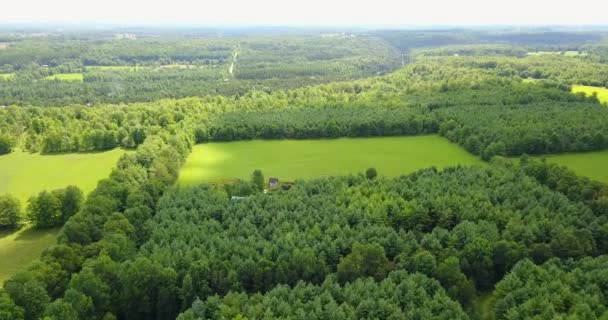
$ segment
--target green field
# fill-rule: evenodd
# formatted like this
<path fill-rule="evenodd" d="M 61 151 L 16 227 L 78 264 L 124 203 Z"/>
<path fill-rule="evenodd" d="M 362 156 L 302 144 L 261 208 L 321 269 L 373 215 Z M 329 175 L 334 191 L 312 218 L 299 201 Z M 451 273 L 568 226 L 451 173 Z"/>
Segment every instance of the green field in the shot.
<path fill-rule="evenodd" d="M 581 92 L 582 92 L 589 96 L 590 95 L 594 92 L 597 92 L 598 98 L 600 102 L 604 103 L 608 103 L 608 88 L 597 87 L 589 86 L 574 85 L 573 87 L 572 85 L 572 92 L 576 93 Z"/>
<path fill-rule="evenodd" d="M 82 82 L 83 80 L 83 74 L 81 73 L 65 73 L 61 74 L 57 74 L 49 76 L 44 78 L 44 80 L 52 80 L 71 81 L 77 81 Z"/>
<path fill-rule="evenodd" d="M 13 73 L 0 73 L 0 79 L 5 80 L 10 80 L 14 78 L 15 74 Z"/>
<path fill-rule="evenodd" d="M 45 155 L 16 152 L 0 156 L 0 193 L 10 193 L 19 198 L 22 203 L 22 208 L 25 208 L 27 199 L 41 191 L 61 188 L 71 185 L 77 185 L 86 193 L 92 190 L 100 179 L 108 176 L 118 159 L 125 151 L 121 149 L 116 149 L 111 151 L 96 153 L 84 153 L 53 155 Z"/>
<path fill-rule="evenodd" d="M 44 249 L 56 243 L 56 238 L 59 228 L 41 230 L 23 229 L 17 232 L 10 233 L 4 232 L 0 234 L 0 284 L 12 275 L 19 271 L 24 269 L 29 264 L 40 257 L 40 255 Z"/>
<path fill-rule="evenodd" d="M 363 172 L 370 167 L 375 167 L 380 175 L 395 176 L 431 166 L 440 168 L 460 164 L 467 165 L 484 163 L 478 158 L 445 139 L 435 135 L 427 136 L 398 137 L 321 140 L 259 140 L 223 143 L 211 143 L 195 146 L 180 174 L 178 183 L 185 185 L 226 180 L 237 178 L 248 178 L 254 169 L 261 169 L 267 178 L 272 176 L 284 181 Z"/>
<path fill-rule="evenodd" d="M 597 151 L 599 152 L 577 153 L 570 153 L 555 155 L 550 155 L 544 156 L 548 162 L 555 163 L 566 166 L 577 173 L 579 175 L 585 176 L 608 184 L 608 172 L 607 168 L 608 160 L 608 151 Z"/>

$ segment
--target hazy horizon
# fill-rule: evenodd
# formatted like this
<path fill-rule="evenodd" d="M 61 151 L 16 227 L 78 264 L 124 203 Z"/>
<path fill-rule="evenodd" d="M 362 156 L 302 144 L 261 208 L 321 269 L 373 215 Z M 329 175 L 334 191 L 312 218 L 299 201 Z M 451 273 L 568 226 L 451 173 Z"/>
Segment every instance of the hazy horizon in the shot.
<path fill-rule="evenodd" d="M 233 0 L 227 4 L 209 3 L 192 0 L 176 0 L 158 3 L 141 0 L 119 0 L 93 1 L 61 0 L 41 2 L 34 0 L 22 0 L 4 5 L 5 14 L 0 20 L 0 25 L 21 24 L 85 24 L 136 25 L 221 26 L 282 26 L 305 27 L 315 26 L 336 27 L 344 26 L 377 27 L 431 27 L 435 26 L 456 27 L 499 26 L 598 26 L 608 24 L 605 13 L 608 8 L 608 2 L 600 0 L 584 0 L 577 2 L 578 11 L 571 6 L 560 5 L 548 0 L 528 1 L 524 0 L 500 1 L 467 0 L 457 1 L 429 0 L 410 4 L 395 0 L 376 0 L 372 5 L 343 0 L 326 1 L 318 0 L 291 2 L 275 0 L 259 0 L 255 1 Z"/>

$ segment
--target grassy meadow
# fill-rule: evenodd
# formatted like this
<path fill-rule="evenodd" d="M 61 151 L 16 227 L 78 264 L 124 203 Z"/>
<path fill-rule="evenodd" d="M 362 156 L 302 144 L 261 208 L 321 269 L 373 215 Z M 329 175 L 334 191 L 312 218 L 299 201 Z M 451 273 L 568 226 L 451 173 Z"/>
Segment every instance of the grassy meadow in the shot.
<path fill-rule="evenodd" d="M 0 284 L 11 276 L 19 271 L 23 270 L 31 263 L 39 258 L 44 249 L 56 243 L 56 236 L 59 231 L 59 228 L 48 229 L 44 230 L 35 230 L 27 228 L 14 232 L 5 231 L 0 233 Z"/>
<path fill-rule="evenodd" d="M 86 193 L 90 192 L 96 185 L 99 180 L 108 176 L 118 159 L 125 151 L 121 149 L 116 149 L 111 151 L 95 153 L 80 153 L 53 155 L 44 155 L 19 152 L 15 152 L 0 156 L 0 193 L 11 193 L 21 201 L 22 208 L 25 208 L 27 199 L 41 191 L 62 188 L 72 184 L 79 187 Z"/>
<path fill-rule="evenodd" d="M 65 73 L 61 74 L 57 74 L 49 76 L 44 78 L 44 80 L 52 80 L 71 81 L 77 81 L 82 82 L 84 78 L 83 74 L 81 73 Z"/>
<path fill-rule="evenodd" d="M 247 179 L 255 169 L 261 169 L 266 177 L 277 177 L 282 181 L 289 181 L 325 176 L 364 172 L 368 167 L 375 167 L 380 175 L 396 176 L 432 166 L 440 168 L 460 164 L 465 165 L 480 164 L 484 162 L 460 147 L 436 135 L 426 136 L 367 138 L 346 138 L 326 140 L 258 140 L 196 145 L 180 173 L 178 184 L 187 185 L 205 182 L 214 182 L 239 178 Z"/>
<path fill-rule="evenodd" d="M 12 80 L 14 78 L 15 74 L 13 73 L 0 73 L 0 79 L 3 80 Z"/>
<path fill-rule="evenodd" d="M 599 101 L 603 103 L 608 103 L 608 88 L 597 87 L 589 86 L 574 85 L 573 87 L 572 85 L 572 92 L 575 93 L 582 92 L 586 94 L 588 96 L 592 94 L 594 92 L 596 92 L 598 97 Z"/>
<path fill-rule="evenodd" d="M 555 163 L 566 166 L 575 172 L 579 175 L 584 176 L 606 183 L 608 183 L 608 172 L 607 168 L 608 160 L 608 151 L 596 151 L 598 152 L 576 153 L 569 153 L 543 156 L 548 162 Z"/>

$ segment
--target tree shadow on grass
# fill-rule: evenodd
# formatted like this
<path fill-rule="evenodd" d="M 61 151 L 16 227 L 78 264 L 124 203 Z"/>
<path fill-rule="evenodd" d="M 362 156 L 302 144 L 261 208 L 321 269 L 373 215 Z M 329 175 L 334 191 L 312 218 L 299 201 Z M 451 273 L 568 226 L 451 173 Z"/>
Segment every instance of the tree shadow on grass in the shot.
<path fill-rule="evenodd" d="M 12 235 L 20 230 L 21 229 L 0 229 L 0 239 L 7 237 L 11 235 Z"/>
<path fill-rule="evenodd" d="M 29 228 L 21 232 L 15 239 L 15 241 L 35 241 L 43 237 L 48 236 L 56 236 L 61 228 L 38 229 L 33 228 Z"/>

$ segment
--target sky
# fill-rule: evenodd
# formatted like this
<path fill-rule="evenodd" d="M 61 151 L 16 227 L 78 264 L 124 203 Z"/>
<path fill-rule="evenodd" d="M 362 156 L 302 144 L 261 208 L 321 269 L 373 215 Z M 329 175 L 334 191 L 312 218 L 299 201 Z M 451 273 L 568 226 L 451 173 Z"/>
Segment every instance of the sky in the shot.
<path fill-rule="evenodd" d="M 555 0 L 418 0 L 297 0 L 136 0 L 2 0 L 0 24 L 15 23 L 75 23 L 90 22 L 136 24 L 169 24 L 173 23 L 205 25 L 262 25 L 266 26 L 281 25 L 381 25 L 385 26 L 434 25 L 463 25 L 467 26 L 484 25 L 608 25 L 608 0 L 579 0 L 575 1 Z"/>

